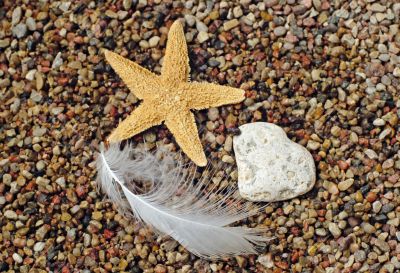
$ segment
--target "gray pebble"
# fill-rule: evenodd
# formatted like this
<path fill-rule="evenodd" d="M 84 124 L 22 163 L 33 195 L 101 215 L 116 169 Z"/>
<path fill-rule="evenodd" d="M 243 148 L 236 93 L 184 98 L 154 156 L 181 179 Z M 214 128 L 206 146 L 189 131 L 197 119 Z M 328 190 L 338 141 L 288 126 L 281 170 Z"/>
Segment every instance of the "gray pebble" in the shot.
<path fill-rule="evenodd" d="M 365 233 L 366 232 L 368 234 L 372 234 L 376 232 L 376 230 L 374 226 L 373 226 L 369 223 L 364 223 L 363 222 L 362 227 Z"/>
<path fill-rule="evenodd" d="M 185 20 L 188 25 L 189 26 L 191 27 L 195 25 L 196 23 L 196 17 L 192 15 L 188 14 L 186 14 L 184 18 L 185 18 Z"/>
<path fill-rule="evenodd" d="M 202 21 L 198 20 L 196 22 L 196 29 L 200 32 L 207 32 L 208 30 L 208 28 Z"/>
<path fill-rule="evenodd" d="M 274 30 L 274 34 L 279 37 L 280 36 L 281 36 L 285 35 L 287 30 L 286 29 L 285 27 L 281 26 L 277 27 Z"/>
<path fill-rule="evenodd" d="M 26 24 L 22 23 L 20 23 L 18 24 L 12 28 L 12 32 L 15 37 L 19 39 L 24 37 L 25 36 L 27 32 L 27 28 Z"/>
<path fill-rule="evenodd" d="M 391 212 L 395 207 L 396 206 L 392 203 L 388 203 L 388 204 L 383 205 L 381 211 L 381 213 L 386 214 L 389 212 Z"/>
<path fill-rule="evenodd" d="M 26 20 L 26 24 L 29 30 L 31 31 L 35 31 L 36 29 L 36 21 L 33 19 L 35 18 L 29 17 Z"/>
<path fill-rule="evenodd" d="M 379 213 L 382 207 L 382 205 L 380 201 L 375 201 L 372 205 L 373 210 L 375 213 Z"/>
<path fill-rule="evenodd" d="M 57 69 L 58 68 L 63 64 L 63 60 L 61 56 L 62 56 L 61 52 L 58 52 L 56 56 L 53 61 L 52 66 L 53 69 Z"/>
<path fill-rule="evenodd" d="M 362 262 L 366 260 L 366 254 L 364 250 L 357 250 L 354 254 L 355 261 L 358 262 Z"/>
<path fill-rule="evenodd" d="M 21 19 L 21 17 L 22 11 L 20 6 L 16 7 L 13 11 L 12 16 L 12 25 L 15 25 L 19 23 Z"/>
<path fill-rule="evenodd" d="M 7 219 L 16 220 L 18 219 L 18 217 L 17 213 L 12 210 L 6 210 L 4 213 L 4 215 Z"/>

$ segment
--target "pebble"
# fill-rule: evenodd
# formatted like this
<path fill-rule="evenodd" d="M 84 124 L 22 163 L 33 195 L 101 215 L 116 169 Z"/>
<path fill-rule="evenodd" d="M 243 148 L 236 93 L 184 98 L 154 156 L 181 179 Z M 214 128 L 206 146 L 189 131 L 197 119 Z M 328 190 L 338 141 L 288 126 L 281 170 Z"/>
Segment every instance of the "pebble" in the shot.
<path fill-rule="evenodd" d="M 43 96 L 41 93 L 34 90 L 31 92 L 30 99 L 31 99 L 35 102 L 40 102 L 42 100 Z"/>
<path fill-rule="evenodd" d="M 22 13 L 22 10 L 20 6 L 17 7 L 13 10 L 11 24 L 14 25 L 18 24 L 20 22 Z"/>
<path fill-rule="evenodd" d="M 358 262 L 363 262 L 365 261 L 367 257 L 365 251 L 361 250 L 357 250 L 354 254 L 355 261 Z"/>
<path fill-rule="evenodd" d="M 33 19 L 35 18 L 29 17 L 26 20 L 26 24 L 28 29 L 31 31 L 35 31 L 36 29 L 36 21 Z"/>
<path fill-rule="evenodd" d="M 65 178 L 64 177 L 60 177 L 58 178 L 57 178 L 55 182 L 60 186 L 63 188 L 67 187 L 66 186 Z"/>
<path fill-rule="evenodd" d="M 387 169 L 389 169 L 393 167 L 394 166 L 394 162 L 393 159 L 389 159 L 385 160 L 382 164 L 382 168 L 386 170 Z"/>
<path fill-rule="evenodd" d="M 63 112 L 64 111 L 64 107 L 55 107 L 51 109 L 51 113 L 54 115 L 57 115 Z"/>
<path fill-rule="evenodd" d="M 129 10 L 131 8 L 133 1 L 131 0 L 123 0 L 123 6 L 125 10 Z"/>
<path fill-rule="evenodd" d="M 187 24 L 187 25 L 191 27 L 195 25 L 196 23 L 196 17 L 192 15 L 188 14 L 187 13 L 184 17 Z M 206 31 L 207 33 L 207 30 Z"/>
<path fill-rule="evenodd" d="M 198 20 L 196 22 L 196 27 L 199 32 L 206 32 L 206 33 L 208 32 L 208 28 L 202 21 Z"/>
<path fill-rule="evenodd" d="M 235 18 L 240 18 L 243 14 L 243 12 L 240 6 L 237 6 L 233 8 L 233 14 Z"/>
<path fill-rule="evenodd" d="M 274 267 L 274 263 L 272 258 L 270 254 L 265 254 L 267 255 L 262 255 L 258 257 L 257 262 L 261 264 L 266 268 L 272 268 Z"/>
<path fill-rule="evenodd" d="M 228 31 L 238 26 L 239 25 L 239 21 L 237 19 L 233 19 L 229 21 L 228 21 L 223 24 L 224 31 Z"/>
<path fill-rule="evenodd" d="M 299 4 L 301 5 L 297 5 L 292 8 L 293 13 L 297 15 L 300 15 L 306 12 L 307 11 L 307 7 L 305 5 Z"/>
<path fill-rule="evenodd" d="M 374 12 L 384 12 L 386 9 L 386 7 L 382 5 L 381 5 L 378 3 L 374 3 L 370 6 L 370 10 Z"/>
<path fill-rule="evenodd" d="M 21 264 L 23 262 L 23 258 L 17 253 L 13 253 L 12 257 L 15 262 L 19 264 Z"/>
<path fill-rule="evenodd" d="M 379 158 L 378 157 L 378 156 L 375 151 L 371 150 L 372 149 L 368 149 L 363 152 L 371 159 Z"/>
<path fill-rule="evenodd" d="M 27 32 L 27 28 L 26 24 L 22 23 L 20 23 L 18 24 L 12 28 L 12 32 L 15 37 L 19 39 L 23 38 L 26 34 Z"/>
<path fill-rule="evenodd" d="M 315 180 L 315 168 L 313 159 L 309 152 L 302 146 L 291 141 L 287 137 L 284 131 L 279 127 L 271 123 L 257 122 L 243 125 L 239 127 L 241 134 L 233 138 L 233 142 L 238 168 L 238 185 L 241 196 L 252 201 L 264 201 L 269 202 L 290 199 L 298 196 L 307 192 L 314 186 Z"/>
<path fill-rule="evenodd" d="M 40 252 L 44 249 L 45 245 L 45 243 L 43 242 L 38 242 L 34 244 L 33 250 L 36 252 Z"/>
<path fill-rule="evenodd" d="M 375 201 L 372 205 L 372 206 L 374 213 L 379 213 L 382 207 L 382 205 L 380 201 Z"/>
<path fill-rule="evenodd" d="M 26 74 L 25 78 L 30 81 L 33 81 L 35 76 L 35 74 L 37 70 L 33 69 L 31 70 Z"/>
<path fill-rule="evenodd" d="M 396 77 L 400 77 L 400 67 L 396 67 L 393 71 L 393 75 Z"/>
<path fill-rule="evenodd" d="M 274 6 L 278 4 L 279 2 L 279 0 L 265 0 L 267 1 L 263 1 L 265 2 L 265 6 L 269 8 Z"/>
<path fill-rule="evenodd" d="M 18 217 L 17 213 L 11 210 L 7 210 L 4 212 L 4 216 L 9 219 L 13 220 L 17 220 Z"/>
<path fill-rule="evenodd" d="M 330 224 L 329 222 L 328 228 L 330 232 L 334 237 L 334 238 L 338 238 L 340 237 L 342 232 L 341 231 L 337 224 L 331 222 Z"/>
<path fill-rule="evenodd" d="M 366 232 L 368 234 L 372 234 L 376 232 L 376 231 L 375 227 L 368 223 L 364 223 L 363 222 L 362 227 L 365 233 Z"/>
<path fill-rule="evenodd" d="M 378 240 L 375 240 L 375 245 L 384 252 L 389 252 L 390 250 L 389 244 L 386 242 L 380 239 L 376 239 Z"/>
<path fill-rule="evenodd" d="M 242 65 L 243 61 L 243 56 L 239 55 L 235 56 L 232 60 L 232 63 L 237 66 L 238 66 Z"/>
<path fill-rule="evenodd" d="M 150 38 L 149 41 L 149 46 L 152 48 L 157 46 L 160 40 L 160 37 L 158 36 L 154 36 Z"/>
<path fill-rule="evenodd" d="M 66 12 L 69 10 L 71 3 L 70 1 L 66 1 L 64 2 L 60 2 L 62 3 L 58 6 L 61 11 Z"/>
<path fill-rule="evenodd" d="M 197 38 L 200 44 L 201 43 L 202 43 L 208 40 L 209 38 L 209 36 L 207 32 L 201 31 L 200 31 L 197 37 Z"/>
<path fill-rule="evenodd" d="M 279 37 L 280 36 L 282 36 L 286 34 L 286 28 L 282 26 L 278 26 L 280 27 L 276 27 L 274 30 L 274 34 Z"/>
<path fill-rule="evenodd" d="M 378 126 L 383 126 L 385 125 L 385 121 L 383 119 L 379 118 L 378 118 L 373 121 L 373 125 Z"/>
<path fill-rule="evenodd" d="M 208 111 L 208 118 L 210 121 L 214 121 L 218 119 L 219 115 L 219 111 L 218 108 L 216 108 L 212 107 L 214 108 L 209 108 Z"/>
<path fill-rule="evenodd" d="M 43 241 L 45 237 L 50 229 L 49 226 L 45 225 L 42 226 L 38 229 L 37 230 L 35 234 L 36 239 L 39 241 Z"/>
<path fill-rule="evenodd" d="M 396 207 L 392 204 L 394 203 L 389 203 L 384 205 L 383 204 L 381 211 L 381 213 L 386 214 L 393 210 Z"/>
<path fill-rule="evenodd" d="M 353 184 L 354 183 L 354 179 L 350 179 L 352 178 L 348 179 L 347 179 L 343 181 L 338 184 L 338 189 L 341 191 L 345 191 L 350 188 Z"/>
<path fill-rule="evenodd" d="M 52 66 L 53 69 L 57 69 L 58 68 L 63 64 L 63 60 L 61 56 L 62 56 L 61 52 L 58 52 L 56 56 L 53 61 Z"/>

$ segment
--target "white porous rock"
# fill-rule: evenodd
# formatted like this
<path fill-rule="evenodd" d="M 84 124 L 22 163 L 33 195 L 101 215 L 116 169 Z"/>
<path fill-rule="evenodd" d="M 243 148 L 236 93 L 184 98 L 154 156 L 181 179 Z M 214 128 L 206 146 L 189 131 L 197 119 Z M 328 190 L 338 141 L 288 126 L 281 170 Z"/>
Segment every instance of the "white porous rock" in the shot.
<path fill-rule="evenodd" d="M 303 194 L 311 190 L 315 183 L 316 177 L 315 165 L 312 156 L 307 149 L 289 139 L 283 129 L 278 126 L 271 123 L 259 122 L 242 125 L 239 127 L 241 134 L 233 138 L 233 144 L 237 162 L 238 170 L 238 186 L 241 196 L 251 201 L 264 201 L 269 202 L 285 200 L 293 198 Z"/>

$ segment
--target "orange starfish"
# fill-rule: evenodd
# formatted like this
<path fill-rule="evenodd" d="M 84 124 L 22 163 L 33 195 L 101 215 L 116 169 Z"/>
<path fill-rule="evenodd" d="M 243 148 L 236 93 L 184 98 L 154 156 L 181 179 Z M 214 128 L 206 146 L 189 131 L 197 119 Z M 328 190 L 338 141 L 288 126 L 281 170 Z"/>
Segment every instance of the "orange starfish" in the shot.
<path fill-rule="evenodd" d="M 205 166 L 207 162 L 199 137 L 192 110 L 197 110 L 240 102 L 244 99 L 244 91 L 240 89 L 218 85 L 210 83 L 188 82 L 190 70 L 187 47 L 182 25 L 179 21 L 174 21 L 168 34 L 167 47 L 160 76 L 155 74 L 133 62 L 119 55 L 107 50 L 105 52 L 106 59 L 132 92 L 143 101 L 108 137 L 108 141 L 113 142 L 124 140 L 149 128 L 164 123 L 174 136 L 176 141 L 184 152 L 199 166 Z"/>

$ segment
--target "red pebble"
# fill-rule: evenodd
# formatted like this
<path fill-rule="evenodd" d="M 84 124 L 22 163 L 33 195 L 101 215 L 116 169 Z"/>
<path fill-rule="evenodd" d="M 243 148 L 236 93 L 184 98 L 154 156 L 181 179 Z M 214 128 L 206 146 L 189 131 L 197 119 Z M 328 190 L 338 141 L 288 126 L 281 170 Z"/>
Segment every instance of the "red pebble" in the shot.
<path fill-rule="evenodd" d="M 114 234 L 115 233 L 107 229 L 105 229 L 103 234 L 104 236 L 104 238 L 109 239 L 111 239 L 113 236 Z"/>
<path fill-rule="evenodd" d="M 349 165 L 346 161 L 340 160 L 339 159 L 338 164 L 339 168 L 342 170 L 347 170 L 349 166 Z"/>
<path fill-rule="evenodd" d="M 375 201 L 377 198 L 377 194 L 374 192 L 368 192 L 367 197 L 366 195 L 366 200 L 371 203 Z"/>
<path fill-rule="evenodd" d="M 80 197 L 81 197 L 86 194 L 86 190 L 85 187 L 81 186 L 78 186 L 75 191 L 76 191 L 76 194 Z"/>

